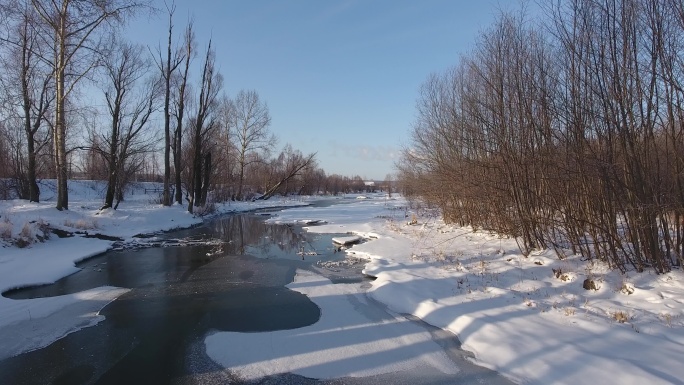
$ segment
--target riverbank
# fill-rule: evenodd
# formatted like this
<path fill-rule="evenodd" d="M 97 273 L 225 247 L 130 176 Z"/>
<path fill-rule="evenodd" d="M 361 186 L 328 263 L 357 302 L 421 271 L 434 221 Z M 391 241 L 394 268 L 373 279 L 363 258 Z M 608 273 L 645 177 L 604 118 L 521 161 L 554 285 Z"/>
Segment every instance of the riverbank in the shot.
<path fill-rule="evenodd" d="M 428 210 L 402 210 L 406 202 L 400 199 L 388 201 L 385 197 L 372 197 L 348 205 L 325 208 L 296 208 L 284 211 L 269 220 L 274 223 L 301 223 L 305 221 L 321 221 L 327 224 L 307 227 L 308 231 L 323 233 L 346 232 L 364 237 L 368 241 L 352 247 L 346 251 L 349 255 L 368 259 L 363 273 L 376 277 L 366 294 L 395 312 L 412 315 L 457 335 L 464 349 L 472 352 L 476 363 L 497 371 L 518 383 L 533 384 L 586 384 L 603 383 L 636 384 L 682 384 L 684 376 L 684 367 L 679 362 L 684 353 L 684 275 L 680 270 L 661 275 L 650 272 L 621 274 L 597 263 L 588 263 L 575 256 L 561 260 L 551 251 L 544 249 L 526 256 L 520 253 L 514 240 L 470 229 L 445 225 L 438 215 Z M 595 289 L 584 289 L 586 279 L 594 281 Z"/>

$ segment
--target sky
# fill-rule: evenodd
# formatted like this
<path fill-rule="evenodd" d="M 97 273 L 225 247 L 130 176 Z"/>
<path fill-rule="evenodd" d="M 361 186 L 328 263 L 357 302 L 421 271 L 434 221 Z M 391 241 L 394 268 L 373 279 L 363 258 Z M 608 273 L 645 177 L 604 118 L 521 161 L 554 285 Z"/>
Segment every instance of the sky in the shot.
<path fill-rule="evenodd" d="M 459 57 L 472 49 L 479 33 L 492 23 L 501 10 L 518 9 L 518 0 L 420 0 L 339 0 L 335 1 L 305 0 L 288 1 L 270 0 L 239 1 L 229 0 L 176 0 L 174 41 L 179 42 L 187 20 L 193 18 L 199 49 L 204 50 L 211 37 L 217 54 L 217 62 L 224 77 L 224 91 L 232 97 L 241 89 L 255 90 L 268 105 L 272 120 L 271 130 L 279 139 L 279 149 L 287 143 L 307 154 L 316 151 L 319 164 L 327 173 L 381 180 L 391 173 L 403 147 L 409 144 L 411 127 L 415 119 L 415 104 L 420 86 L 431 73 L 443 71 L 457 64 Z M 131 40 L 154 47 L 164 45 L 167 27 L 164 11 L 154 16 L 140 16 L 127 26 Z M 164 10 L 164 1 L 154 0 L 157 8 Z"/>

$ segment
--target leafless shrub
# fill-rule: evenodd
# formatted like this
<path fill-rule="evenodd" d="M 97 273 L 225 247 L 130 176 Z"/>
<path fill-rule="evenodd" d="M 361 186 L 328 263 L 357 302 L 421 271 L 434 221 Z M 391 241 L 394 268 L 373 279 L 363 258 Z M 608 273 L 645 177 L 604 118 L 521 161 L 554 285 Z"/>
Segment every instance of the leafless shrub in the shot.
<path fill-rule="evenodd" d="M 662 320 L 668 327 L 672 327 L 673 316 L 671 314 L 667 313 L 663 313 L 659 316 Z"/>
<path fill-rule="evenodd" d="M 15 244 L 21 248 L 26 247 L 33 243 L 36 239 L 35 238 L 34 230 L 30 223 L 25 223 L 20 232 L 17 239 L 15 240 Z"/>
<path fill-rule="evenodd" d="M 8 220 L 10 219 L 6 218 L 4 220 L 0 222 L 0 238 L 4 240 L 8 240 L 12 238 L 13 226 L 13 224 Z"/>
<path fill-rule="evenodd" d="M 626 283 L 622 283 L 622 284 L 619 290 L 622 293 L 628 295 L 630 295 L 634 293 L 635 289 L 631 284 Z"/>
<path fill-rule="evenodd" d="M 93 230 L 99 227 L 96 220 L 92 219 L 81 219 L 74 221 L 69 219 L 64 220 L 64 226 L 74 228 L 80 230 Z"/>
<path fill-rule="evenodd" d="M 616 321 L 620 323 L 623 323 L 628 322 L 631 320 L 631 316 L 625 311 L 616 311 L 612 313 L 611 312 L 611 317 Z"/>
<path fill-rule="evenodd" d="M 595 281 L 589 278 L 588 278 L 583 281 L 583 288 L 586 290 L 592 290 L 597 291 L 599 288 Z"/>
<path fill-rule="evenodd" d="M 201 216 L 205 216 L 210 215 L 216 212 L 216 207 L 214 203 L 213 202 L 209 202 L 202 206 L 196 207 L 194 209 L 193 213 L 196 215 Z"/>
<path fill-rule="evenodd" d="M 684 5 L 678 1 L 656 0 L 576 0 L 547 6 L 547 25 L 533 28 L 522 15 L 502 14 L 496 23 L 482 34 L 473 52 L 449 71 L 430 76 L 421 88 L 411 143 L 398 165 L 403 193 L 439 207 L 446 221 L 513 236 L 525 256 L 535 248 L 553 247 L 563 256 L 569 252 L 582 255 L 586 260 L 599 260 L 620 271 L 652 269 L 661 274 L 684 263 L 684 74 L 681 53 L 684 48 Z"/>

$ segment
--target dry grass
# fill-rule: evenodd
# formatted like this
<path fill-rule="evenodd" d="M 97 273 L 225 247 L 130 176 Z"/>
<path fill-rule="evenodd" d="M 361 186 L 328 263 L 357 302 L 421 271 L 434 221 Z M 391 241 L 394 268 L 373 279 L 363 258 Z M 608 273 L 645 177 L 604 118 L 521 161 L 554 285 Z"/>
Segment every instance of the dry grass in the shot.
<path fill-rule="evenodd" d="M 633 286 L 631 284 L 625 283 L 623 282 L 619 290 L 620 292 L 624 294 L 629 295 L 633 294 L 635 290 Z"/>
<path fill-rule="evenodd" d="M 74 222 L 68 219 L 64 221 L 64 226 L 74 228 L 80 230 L 93 230 L 98 228 L 97 220 L 91 219 L 80 219 Z"/>
<path fill-rule="evenodd" d="M 14 242 L 15 245 L 20 248 L 26 247 L 32 244 L 36 241 L 35 234 L 33 226 L 29 223 L 25 223 L 22 228 L 17 239 Z"/>
<path fill-rule="evenodd" d="M 34 238 L 34 232 L 32 227 L 29 223 L 25 223 L 21 230 L 19 234 L 20 237 L 27 240 L 33 240 Z"/>
<path fill-rule="evenodd" d="M 663 313 L 659 316 L 668 327 L 672 327 L 672 323 L 673 317 L 671 314 L 667 313 Z"/>
<path fill-rule="evenodd" d="M 619 323 L 624 323 L 630 321 L 631 317 L 630 316 L 627 312 L 623 311 L 616 311 L 611 314 L 611 315 L 613 319 Z"/>
<path fill-rule="evenodd" d="M 13 226 L 9 219 L 5 218 L 4 222 L 0 222 L 0 239 L 7 240 L 11 239 L 12 238 L 12 234 Z"/>
<path fill-rule="evenodd" d="M 203 217 L 203 216 L 210 215 L 216 212 L 216 208 L 214 204 L 215 203 L 208 203 L 204 205 L 196 207 L 193 208 L 193 212 L 195 215 Z"/>

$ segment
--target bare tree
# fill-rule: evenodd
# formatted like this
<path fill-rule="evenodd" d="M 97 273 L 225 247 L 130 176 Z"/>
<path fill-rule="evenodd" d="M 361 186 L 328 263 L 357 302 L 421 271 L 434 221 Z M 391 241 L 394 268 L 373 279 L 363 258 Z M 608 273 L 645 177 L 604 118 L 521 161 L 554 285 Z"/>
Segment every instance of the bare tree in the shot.
<path fill-rule="evenodd" d="M 316 167 L 315 153 L 305 156 L 298 150 L 293 149 L 291 145 L 287 144 L 281 153 L 275 161 L 275 170 L 272 172 L 274 180 L 266 190 L 261 199 L 268 199 L 280 190 L 287 195 L 292 190 L 288 184 L 296 182 L 295 178 Z M 295 187 L 298 194 L 301 190 L 301 186 Z"/>
<path fill-rule="evenodd" d="M 122 198 L 125 185 L 124 178 L 130 170 L 130 161 L 134 159 L 136 155 L 149 150 L 152 146 L 149 136 L 144 137 L 145 130 L 148 126 L 150 116 L 155 111 L 158 86 L 157 80 L 147 78 L 152 64 L 144 56 L 142 47 L 129 43 L 118 41 L 113 44 L 113 49 L 107 53 L 107 60 L 103 60 L 104 69 L 107 86 L 104 91 L 107 108 L 111 121 L 109 133 L 101 140 L 107 147 L 102 149 L 102 153 L 107 162 L 108 168 L 108 185 L 102 209 L 116 207 Z M 118 199 L 114 206 L 115 194 Z"/>
<path fill-rule="evenodd" d="M 106 157 L 107 149 L 107 133 L 100 132 L 104 125 L 100 121 L 97 114 L 94 111 L 91 117 L 86 118 L 85 124 L 87 135 L 84 145 L 79 148 L 80 159 L 77 168 L 81 175 L 87 179 L 94 180 L 108 180 L 109 176 L 108 167 L 108 161 Z"/>
<path fill-rule="evenodd" d="M 190 187 L 188 191 L 188 211 L 193 213 L 193 206 L 201 206 L 205 205 L 206 192 L 208 188 L 211 162 L 211 153 L 207 151 L 203 141 L 209 132 L 216 128 L 216 122 L 213 115 L 219 106 L 219 97 L 223 84 L 223 79 L 215 64 L 215 53 L 212 48 L 210 39 L 206 53 L 201 80 L 197 111 L 192 122 L 191 128 L 193 144 L 193 160 L 190 181 Z M 204 173 L 203 170 L 203 158 L 204 160 Z"/>
<path fill-rule="evenodd" d="M 630 267 L 640 272 L 650 267 L 660 274 L 684 263 L 684 191 L 682 141 L 684 134 L 684 43 L 684 6 L 677 0 L 571 0 L 557 2 L 547 8 L 552 20 L 543 31 L 529 25 L 520 17 L 505 13 L 480 38 L 473 52 L 448 72 L 431 76 L 422 87 L 411 147 L 406 149 L 399 167 L 404 190 L 442 208 L 446 220 L 515 236 L 523 253 L 539 247 L 553 247 L 562 256 L 570 251 L 587 259 L 599 259 L 623 272 Z"/>
<path fill-rule="evenodd" d="M 236 161 L 238 168 L 238 188 L 237 195 L 238 199 L 242 199 L 243 190 L 245 178 L 245 169 L 256 159 L 248 157 L 251 152 L 270 151 L 275 145 L 276 141 L 275 137 L 269 130 L 271 119 L 266 102 L 261 101 L 256 91 L 247 91 L 241 90 L 233 101 L 231 110 L 230 127 L 230 133 L 237 149 L 236 157 Z"/>
<path fill-rule="evenodd" d="M 6 137 L 7 130 L 3 122 L 1 120 L 0 122 L 0 177 L 5 183 L 11 174 L 10 157 L 10 150 L 7 138 Z M 9 199 L 8 190 L 4 182 L 0 187 L 0 195 L 8 197 L 2 199 Z"/>
<path fill-rule="evenodd" d="M 135 11 L 146 5 L 145 0 L 112 0 L 108 1 L 86 0 L 30 0 L 44 24 L 43 35 L 45 40 L 54 42 L 54 58 L 51 63 L 56 88 L 54 134 L 55 158 L 58 184 L 56 209 L 68 209 L 68 190 L 67 185 L 68 173 L 66 144 L 67 122 L 65 109 L 66 101 L 80 80 L 86 76 L 96 66 L 96 61 L 92 53 L 97 51 L 96 31 L 106 26 L 108 21 L 122 22 Z"/>
<path fill-rule="evenodd" d="M 387 190 L 388 197 L 390 198 L 392 197 L 393 187 L 393 182 L 395 178 L 393 175 L 388 173 L 385 178 L 384 183 Z"/>
<path fill-rule="evenodd" d="M 214 171 L 213 176 L 215 181 L 214 196 L 217 200 L 227 200 L 234 199 L 234 188 L 237 184 L 235 181 L 235 163 L 236 155 L 235 146 L 231 139 L 230 131 L 231 101 L 226 97 L 220 99 L 220 104 L 216 114 L 216 118 L 217 130 L 212 132 L 212 137 L 208 139 L 214 146 L 212 149 L 212 158 L 214 166 Z"/>
<path fill-rule="evenodd" d="M 303 195 L 313 195 L 323 191 L 324 186 L 326 178 L 325 171 L 321 168 L 313 165 L 304 169 L 299 177 L 300 183 L 297 193 Z"/>
<path fill-rule="evenodd" d="M 176 97 L 174 104 L 174 115 L 176 119 L 176 125 L 174 129 L 172 150 L 174 159 L 175 185 L 175 200 L 178 204 L 182 204 L 182 159 L 183 155 L 182 148 L 182 142 L 183 124 L 185 116 L 186 102 L 186 97 L 188 82 L 188 77 L 190 64 L 195 55 L 194 50 L 195 43 L 194 40 L 193 23 L 189 22 L 186 28 L 183 48 L 184 66 L 182 74 L 178 79 L 178 85 Z"/>
<path fill-rule="evenodd" d="M 166 206 L 171 206 L 170 180 L 171 174 L 170 160 L 171 146 L 171 134 L 170 130 L 171 113 L 170 109 L 171 103 L 171 91 L 173 74 L 183 61 L 182 56 L 176 52 L 174 53 L 172 42 L 173 36 L 173 16 L 175 12 L 175 2 L 170 5 L 165 2 L 166 7 L 168 14 L 168 37 L 166 49 L 166 56 L 164 57 L 159 47 L 157 65 L 163 79 L 164 91 L 163 116 L 164 118 L 164 166 L 163 193 L 162 204 Z"/>
<path fill-rule="evenodd" d="M 2 14 L 8 22 L 8 36 L 0 39 L 6 43 L 7 50 L 0 59 L 5 69 L 1 82 L 10 106 L 17 106 L 22 123 L 26 144 L 25 152 L 26 160 L 25 168 L 20 162 L 17 168 L 19 182 L 19 197 L 38 203 L 40 193 L 37 182 L 37 159 L 43 147 L 50 143 L 48 133 L 46 121 L 49 117 L 48 112 L 54 99 L 54 94 L 52 84 L 52 75 L 43 58 L 48 50 L 48 46 L 40 40 L 35 28 L 38 16 L 28 2 L 17 2 L 2 9 Z"/>

